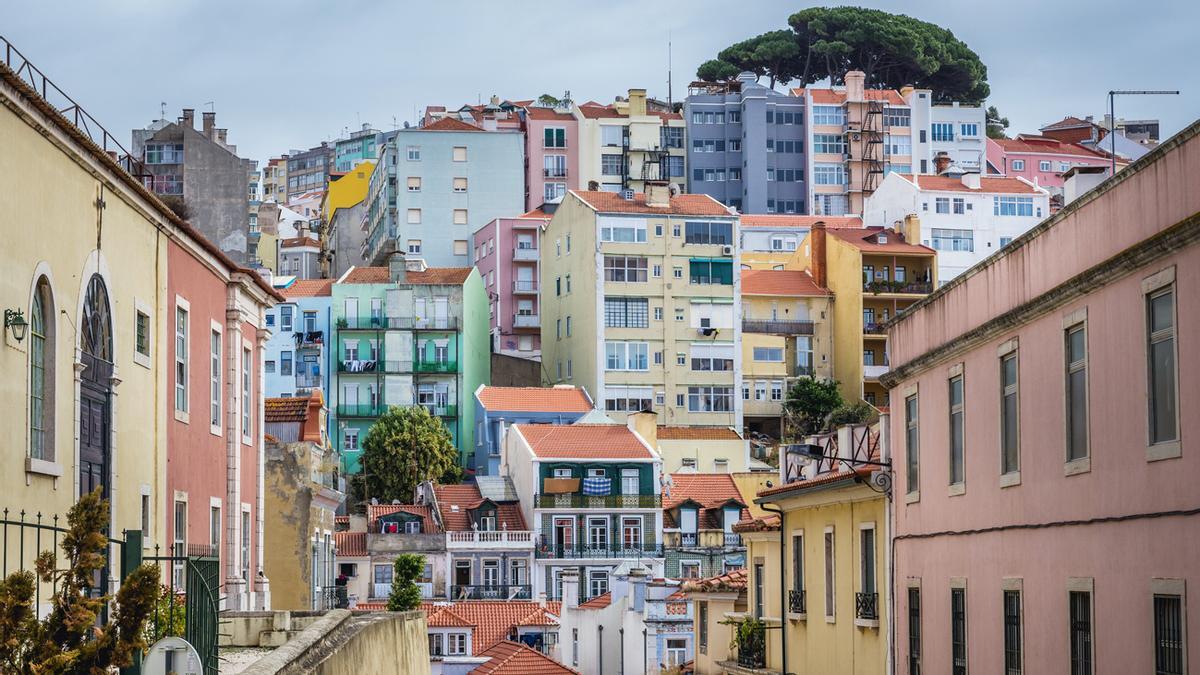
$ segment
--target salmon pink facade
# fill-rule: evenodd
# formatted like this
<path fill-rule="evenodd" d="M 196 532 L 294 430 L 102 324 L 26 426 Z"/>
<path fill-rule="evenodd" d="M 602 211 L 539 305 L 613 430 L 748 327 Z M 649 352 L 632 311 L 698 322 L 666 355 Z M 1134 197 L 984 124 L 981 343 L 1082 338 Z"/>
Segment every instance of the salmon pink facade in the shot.
<path fill-rule="evenodd" d="M 497 218 L 475 232 L 473 240 L 473 258 L 488 291 L 491 317 L 490 324 L 494 352 L 529 359 L 540 358 L 540 296 L 539 292 L 540 262 L 542 253 L 540 233 L 552 215 L 538 208 L 519 216 L 510 218 Z M 543 207 L 552 210 L 556 205 L 548 204 Z"/>
<path fill-rule="evenodd" d="M 580 188 L 578 122 L 568 110 L 529 106 L 524 109 L 524 126 L 526 146 L 526 209 L 531 210 L 548 201 L 562 198 L 568 190 Z"/>
<path fill-rule="evenodd" d="M 234 266 L 198 245 L 172 240 L 168 250 L 167 301 L 167 393 L 168 404 L 166 550 L 172 555 L 219 555 L 225 609 L 269 609 L 269 588 L 262 572 L 262 483 L 263 479 L 262 372 L 264 346 L 269 333 L 263 328 L 265 311 L 281 298 L 254 273 Z M 176 564 L 172 583 L 183 584 L 183 565 Z"/>
<path fill-rule="evenodd" d="M 1200 196 L 1191 179 L 1200 169 L 1200 122 L 915 305 L 895 323 L 888 336 L 893 369 L 884 379 L 891 392 L 890 434 L 894 463 L 894 605 L 897 672 L 964 673 L 1044 672 L 1185 673 L 1200 667 L 1200 621 L 1196 621 L 1200 576 L 1200 415 L 1200 227 Z"/>
<path fill-rule="evenodd" d="M 993 173 L 1005 176 L 1023 178 L 1056 194 L 1061 193 L 1064 182 L 1063 174 L 1075 166 L 1109 166 L 1111 161 L 1107 156 L 1072 143 L 1067 143 L 1050 137 L 1020 134 L 1014 139 L 987 139 L 987 160 Z"/>

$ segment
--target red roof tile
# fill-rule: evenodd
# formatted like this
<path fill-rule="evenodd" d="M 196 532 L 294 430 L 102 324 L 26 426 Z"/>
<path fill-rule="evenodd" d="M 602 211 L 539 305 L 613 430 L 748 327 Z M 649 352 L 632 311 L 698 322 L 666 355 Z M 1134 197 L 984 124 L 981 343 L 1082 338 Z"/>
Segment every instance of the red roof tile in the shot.
<path fill-rule="evenodd" d="M 525 645 L 510 641 L 502 641 L 489 649 L 476 655 L 490 657 L 489 661 L 470 671 L 469 675 L 564 675 L 577 674 L 577 671 L 560 664 L 549 657 Z"/>
<path fill-rule="evenodd" d="M 586 118 L 590 119 L 613 118 L 625 117 L 613 107 L 594 103 L 588 102 L 581 105 L 579 109 L 582 115 Z"/>
<path fill-rule="evenodd" d="M 285 288 L 279 289 L 282 295 L 289 299 L 305 297 L 327 297 L 331 295 L 331 289 L 334 279 L 298 279 Z"/>
<path fill-rule="evenodd" d="M 830 291 L 817 285 L 808 271 L 794 270 L 741 270 L 742 295 L 781 296 L 826 296 L 833 295 Z"/>
<path fill-rule="evenodd" d="M 1072 116 L 1066 116 L 1062 120 L 1044 126 L 1040 128 L 1041 131 L 1082 127 L 1097 126 L 1095 123 Z"/>
<path fill-rule="evenodd" d="M 306 421 L 311 402 L 310 396 L 299 397 L 266 398 L 264 405 L 264 420 L 269 423 L 284 422 L 301 422 Z"/>
<path fill-rule="evenodd" d="M 915 177 L 910 174 L 900 174 L 900 177 L 919 186 L 921 190 L 932 191 L 967 192 L 978 194 L 992 193 L 1015 194 L 1039 194 L 1039 190 L 1029 183 L 1019 178 L 1013 177 L 980 177 L 980 189 L 976 190 L 967 186 L 957 176 L 941 175 L 919 175 Z"/>
<path fill-rule="evenodd" d="M 469 627 L 473 628 L 477 625 L 459 615 L 449 606 L 439 606 L 434 608 L 428 612 L 427 621 L 428 627 L 442 628 L 465 627 Z"/>
<path fill-rule="evenodd" d="M 1091 159 L 1106 159 L 1105 155 L 1073 143 L 1066 143 L 1049 137 L 1029 135 L 1021 135 L 1014 139 L 989 139 L 988 143 L 994 143 L 1006 153 L 1011 154 L 1029 153 L 1034 154 L 1048 154 L 1076 156 Z M 922 181 L 926 178 L 922 176 Z"/>
<path fill-rule="evenodd" d="M 452 117 L 445 117 L 420 129 L 426 131 L 452 131 L 456 132 L 467 131 L 483 131 L 481 128 Z"/>
<path fill-rule="evenodd" d="M 479 401 L 490 411 L 517 412 L 571 412 L 586 413 L 594 408 L 584 389 L 573 387 L 513 387 L 485 386 L 478 394 Z"/>
<path fill-rule="evenodd" d="M 407 271 L 406 276 L 406 283 L 412 284 L 435 285 L 458 285 L 463 283 L 469 276 L 473 268 L 428 268 L 423 271 Z M 340 282 L 350 284 L 379 284 L 390 283 L 389 269 L 385 267 L 352 267 Z"/>
<path fill-rule="evenodd" d="M 434 485 L 440 515 L 446 531 L 472 531 L 472 526 L 469 511 L 479 506 L 484 501 L 476 483 L 466 483 L 458 485 Z M 527 529 L 519 505 L 515 503 L 497 503 L 496 527 L 522 531 Z"/>
<path fill-rule="evenodd" d="M 846 93 L 844 89 L 812 88 L 807 90 L 811 94 L 812 102 L 818 105 L 839 105 L 846 102 Z M 882 100 L 891 105 L 903 106 L 907 104 L 897 90 L 866 89 L 863 96 L 867 100 Z M 795 96 L 802 96 L 805 92 L 805 88 L 793 88 L 791 93 Z"/>
<path fill-rule="evenodd" d="M 678 426 L 658 425 L 657 430 L 658 439 L 669 440 L 743 440 L 736 431 L 729 427 L 712 427 Z"/>
<path fill-rule="evenodd" d="M 648 449 L 637 435 L 624 425 L 592 424 L 557 425 L 535 424 L 513 425 L 528 442 L 535 456 L 540 459 L 568 458 L 579 459 L 649 459 L 654 457 L 654 453 Z"/>
<path fill-rule="evenodd" d="M 575 120 L 574 116 L 568 112 L 561 112 L 551 108 L 531 106 L 526 108 L 527 113 L 530 119 L 541 120 L 550 120 L 571 121 Z"/>
<path fill-rule="evenodd" d="M 367 505 L 367 517 L 370 531 L 374 532 L 378 531 L 377 520 L 381 517 L 402 511 L 422 518 L 422 533 L 429 534 L 435 534 L 440 532 L 432 516 L 432 508 L 427 505 L 407 505 L 383 504 L 375 505 Z"/>
<path fill-rule="evenodd" d="M 333 535 L 335 543 L 336 553 L 338 557 L 364 557 L 368 556 L 366 544 L 366 532 L 334 532 Z"/>
<path fill-rule="evenodd" d="M 670 494 L 663 497 L 664 527 L 673 528 L 678 526 L 674 521 L 674 514 L 669 512 L 685 502 L 690 501 L 699 504 L 701 508 L 698 525 L 699 529 L 723 529 L 722 507 L 732 501 L 745 505 L 744 499 L 731 475 L 726 474 L 676 473 L 671 475 Z M 749 512 L 743 507 L 741 518 L 749 517 Z"/>
<path fill-rule="evenodd" d="M 626 200 L 618 192 L 570 190 L 570 192 L 599 213 L 631 213 L 673 215 L 716 216 L 731 216 L 729 209 L 708 195 L 698 194 L 684 194 L 671 197 L 669 206 L 647 206 L 645 193 L 635 193 L 632 200 Z"/>
<path fill-rule="evenodd" d="M 818 221 L 824 221 L 828 227 L 862 227 L 862 221 L 860 216 L 819 216 L 776 214 L 743 214 L 740 219 L 740 227 L 787 228 L 809 228 Z"/>
<path fill-rule="evenodd" d="M 298 237 L 294 238 L 283 239 L 280 243 L 280 246 L 284 248 L 303 247 L 313 247 L 320 248 L 320 242 L 310 237 Z"/>
<path fill-rule="evenodd" d="M 547 602 L 544 609 L 538 602 L 518 600 L 510 601 L 478 600 L 468 600 L 451 603 L 422 601 L 421 609 L 431 614 L 441 608 L 451 608 L 454 615 L 474 627 L 472 643 L 474 654 L 478 655 L 500 642 L 515 636 L 515 626 L 559 626 L 558 618 L 561 612 L 561 601 Z"/>
<path fill-rule="evenodd" d="M 579 609 L 593 610 L 606 608 L 610 606 L 612 602 L 612 595 L 610 591 L 595 597 L 579 605 Z"/>
<path fill-rule="evenodd" d="M 542 219 L 549 220 L 552 216 L 546 213 L 539 207 L 525 213 L 517 217 L 523 219 Z"/>
<path fill-rule="evenodd" d="M 865 253 L 885 253 L 909 255 L 932 256 L 937 254 L 932 248 L 917 244 L 910 244 L 904 241 L 903 236 L 893 230 L 879 227 L 869 228 L 827 228 L 828 234 L 853 246 Z M 886 233 L 888 242 L 884 244 L 879 243 L 877 238 L 880 233 Z"/>
<path fill-rule="evenodd" d="M 743 519 L 733 526 L 733 532 L 761 532 L 778 530 L 780 526 L 780 517 L 776 514 L 772 514 L 757 518 Z"/>
<path fill-rule="evenodd" d="M 684 584 L 682 588 L 684 593 L 699 592 L 718 592 L 741 591 L 746 590 L 748 576 L 745 568 L 739 568 L 723 575 L 702 579 L 690 581 Z"/>

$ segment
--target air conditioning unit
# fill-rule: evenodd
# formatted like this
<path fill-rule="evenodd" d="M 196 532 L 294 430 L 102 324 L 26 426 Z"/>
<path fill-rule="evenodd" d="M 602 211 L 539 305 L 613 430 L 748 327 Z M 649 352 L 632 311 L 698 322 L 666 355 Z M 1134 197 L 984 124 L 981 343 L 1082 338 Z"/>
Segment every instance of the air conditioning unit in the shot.
<path fill-rule="evenodd" d="M 700 334 L 707 337 L 710 337 L 718 333 L 718 329 L 710 327 L 701 327 L 699 330 Z"/>
<path fill-rule="evenodd" d="M 734 256 L 734 246 L 730 245 L 723 245 L 721 249 L 721 254 L 724 256 Z"/>

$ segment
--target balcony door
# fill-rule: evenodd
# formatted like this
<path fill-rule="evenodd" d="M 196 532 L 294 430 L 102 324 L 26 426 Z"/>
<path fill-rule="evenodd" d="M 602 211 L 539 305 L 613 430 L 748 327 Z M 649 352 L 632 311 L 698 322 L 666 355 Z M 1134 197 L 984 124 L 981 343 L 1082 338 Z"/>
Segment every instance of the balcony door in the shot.
<path fill-rule="evenodd" d="M 587 522 L 587 542 L 589 550 L 602 551 L 608 549 L 609 533 L 609 526 L 607 517 L 588 517 Z"/>
<path fill-rule="evenodd" d="M 109 301 L 105 284 L 100 275 L 94 275 L 89 282 L 85 296 L 80 339 L 81 359 L 86 367 L 82 370 L 79 398 L 78 420 L 79 438 L 79 497 L 99 488 L 103 498 L 109 498 L 110 436 L 113 363 L 112 328 Z"/>
<path fill-rule="evenodd" d="M 559 556 L 572 550 L 574 542 L 574 535 L 575 523 L 574 518 L 568 517 L 555 517 L 553 524 L 554 547 Z"/>
<path fill-rule="evenodd" d="M 624 517 L 622 520 L 622 541 L 624 550 L 640 550 L 642 547 L 642 519 L 639 517 Z"/>

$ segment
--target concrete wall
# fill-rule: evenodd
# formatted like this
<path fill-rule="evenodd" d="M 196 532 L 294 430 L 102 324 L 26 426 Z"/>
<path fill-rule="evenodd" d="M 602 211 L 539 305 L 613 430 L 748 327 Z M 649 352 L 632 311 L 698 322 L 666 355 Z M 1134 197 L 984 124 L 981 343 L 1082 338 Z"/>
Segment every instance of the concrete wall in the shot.
<path fill-rule="evenodd" d="M 312 623 L 286 643 L 242 672 L 246 675 L 264 675 L 312 673 L 319 675 L 362 675 L 366 673 L 392 673 L 415 674 L 430 673 L 427 628 L 424 612 L 352 614 L 347 610 L 333 610 Z"/>
<path fill-rule="evenodd" d="M 325 537 L 332 538 L 334 511 L 320 493 L 325 492 L 310 479 L 311 442 L 285 444 L 269 443 L 266 450 L 265 497 L 264 505 L 266 524 L 264 535 L 265 551 L 263 566 L 272 588 L 272 607 L 279 609 L 308 609 L 313 607 L 313 545 L 324 546 Z M 317 574 L 325 574 L 327 570 L 319 570 Z"/>
<path fill-rule="evenodd" d="M 490 355 L 492 371 L 491 376 L 491 384 L 498 386 L 535 387 L 540 385 L 543 375 L 541 362 L 494 353 Z"/>

